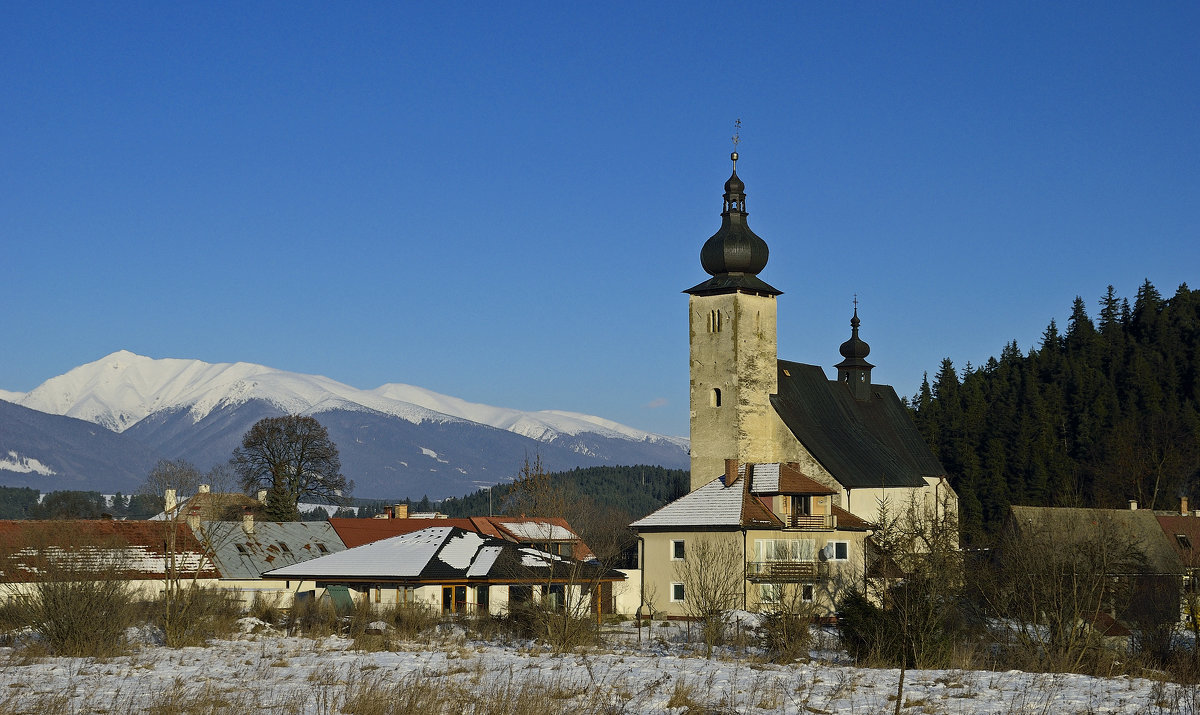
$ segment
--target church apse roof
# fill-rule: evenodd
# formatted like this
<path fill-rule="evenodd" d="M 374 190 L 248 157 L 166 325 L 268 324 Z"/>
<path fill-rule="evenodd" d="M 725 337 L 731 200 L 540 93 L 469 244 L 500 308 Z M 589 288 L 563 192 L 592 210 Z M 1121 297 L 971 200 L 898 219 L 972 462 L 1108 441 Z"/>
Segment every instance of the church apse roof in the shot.
<path fill-rule="evenodd" d="M 870 384 L 870 400 L 857 400 L 846 385 L 829 380 L 821 367 L 779 360 L 778 365 L 778 394 L 772 396 L 771 401 L 780 417 L 794 435 L 844 488 L 924 486 L 924 478 L 945 476 L 945 470 L 930 450 L 893 389 L 886 385 Z"/>

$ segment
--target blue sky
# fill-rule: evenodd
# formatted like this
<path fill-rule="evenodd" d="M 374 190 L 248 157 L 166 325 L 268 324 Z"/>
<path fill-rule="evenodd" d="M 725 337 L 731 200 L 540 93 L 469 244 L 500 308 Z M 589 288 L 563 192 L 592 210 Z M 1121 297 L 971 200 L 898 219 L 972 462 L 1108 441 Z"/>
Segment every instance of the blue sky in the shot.
<path fill-rule="evenodd" d="M 679 292 L 703 280 L 699 247 L 717 228 L 734 119 L 742 118 L 739 172 L 746 184 L 750 224 L 772 249 L 763 278 L 779 289 L 780 357 L 828 366 L 837 362 L 856 293 L 876 379 L 910 395 L 944 357 L 979 364 L 1012 340 L 1029 350 L 1052 318 L 1065 326 L 1072 299 L 1081 294 L 1093 313 L 1108 284 L 1130 299 L 1145 278 L 1169 296 L 1182 281 L 1200 285 L 1200 6 L 1195 3 L 613 3 L 467 3 L 6 3 L 0 20 L 0 388 L 19 391 L 121 348 L 154 357 L 251 362 L 330 377 L 364 389 L 401 381 L 478 402 L 517 408 L 577 410 L 663 433 L 687 435 L 687 297 Z"/>

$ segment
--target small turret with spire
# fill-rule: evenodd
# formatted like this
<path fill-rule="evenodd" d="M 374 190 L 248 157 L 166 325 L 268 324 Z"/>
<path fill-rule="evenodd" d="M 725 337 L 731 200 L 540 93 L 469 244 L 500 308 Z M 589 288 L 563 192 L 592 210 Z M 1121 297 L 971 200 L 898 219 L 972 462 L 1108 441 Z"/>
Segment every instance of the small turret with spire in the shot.
<path fill-rule="evenodd" d="M 840 346 L 840 353 L 844 359 L 835 366 L 838 372 L 838 381 L 849 386 L 856 400 L 869 400 L 871 396 L 871 369 L 875 366 L 865 360 L 870 352 L 870 346 L 859 337 L 860 320 L 857 314 L 857 299 L 855 295 L 853 316 L 850 322 L 852 330 L 851 338 Z"/>

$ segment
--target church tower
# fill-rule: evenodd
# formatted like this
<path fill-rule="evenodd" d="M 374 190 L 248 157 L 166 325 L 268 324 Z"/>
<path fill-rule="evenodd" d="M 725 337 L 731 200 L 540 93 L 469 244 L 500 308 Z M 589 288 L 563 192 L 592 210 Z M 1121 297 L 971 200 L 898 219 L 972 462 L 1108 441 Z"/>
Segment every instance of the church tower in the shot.
<path fill-rule="evenodd" d="M 757 277 L 768 261 L 768 244 L 748 228 L 744 184 L 736 174 L 737 152 L 731 155 L 735 169 L 725 185 L 721 228 L 701 247 L 701 266 L 712 278 L 683 292 L 689 293 L 691 485 L 692 491 L 724 473 L 726 459 L 736 458 L 739 462 L 768 462 L 777 460 L 773 437 L 777 420 L 769 398 L 777 391 L 776 296 L 782 293 Z"/>

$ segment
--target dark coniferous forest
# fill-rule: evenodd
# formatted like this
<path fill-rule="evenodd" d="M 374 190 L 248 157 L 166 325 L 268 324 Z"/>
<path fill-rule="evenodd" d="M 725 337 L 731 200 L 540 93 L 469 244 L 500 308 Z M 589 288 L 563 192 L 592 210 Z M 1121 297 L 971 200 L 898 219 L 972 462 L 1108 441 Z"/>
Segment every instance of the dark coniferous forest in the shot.
<path fill-rule="evenodd" d="M 687 470 L 672 469 L 651 465 L 615 466 L 582 467 L 549 475 L 570 494 L 589 499 L 597 506 L 618 511 L 633 521 L 686 494 L 690 484 Z M 503 484 L 460 498 L 451 498 L 433 505 L 440 511 L 452 517 L 508 513 L 510 509 L 509 501 L 512 490 L 512 484 Z"/>
<path fill-rule="evenodd" d="M 1135 499 L 1141 508 L 1178 509 L 1183 495 L 1200 508 L 1200 412 L 1200 293 L 1182 284 L 1171 298 L 1164 298 L 1147 279 L 1132 302 L 1117 296 L 1111 286 L 1099 302 L 1097 320 L 1090 318 L 1084 299 L 1076 297 L 1065 333 L 1051 320 L 1038 345 L 1025 354 L 1014 340 L 982 366 L 957 369 L 947 357 L 930 383 L 928 375 L 910 403 L 914 419 L 950 476 L 960 500 L 960 520 L 965 545 L 981 544 L 998 531 L 1011 505 L 1125 507 Z"/>

